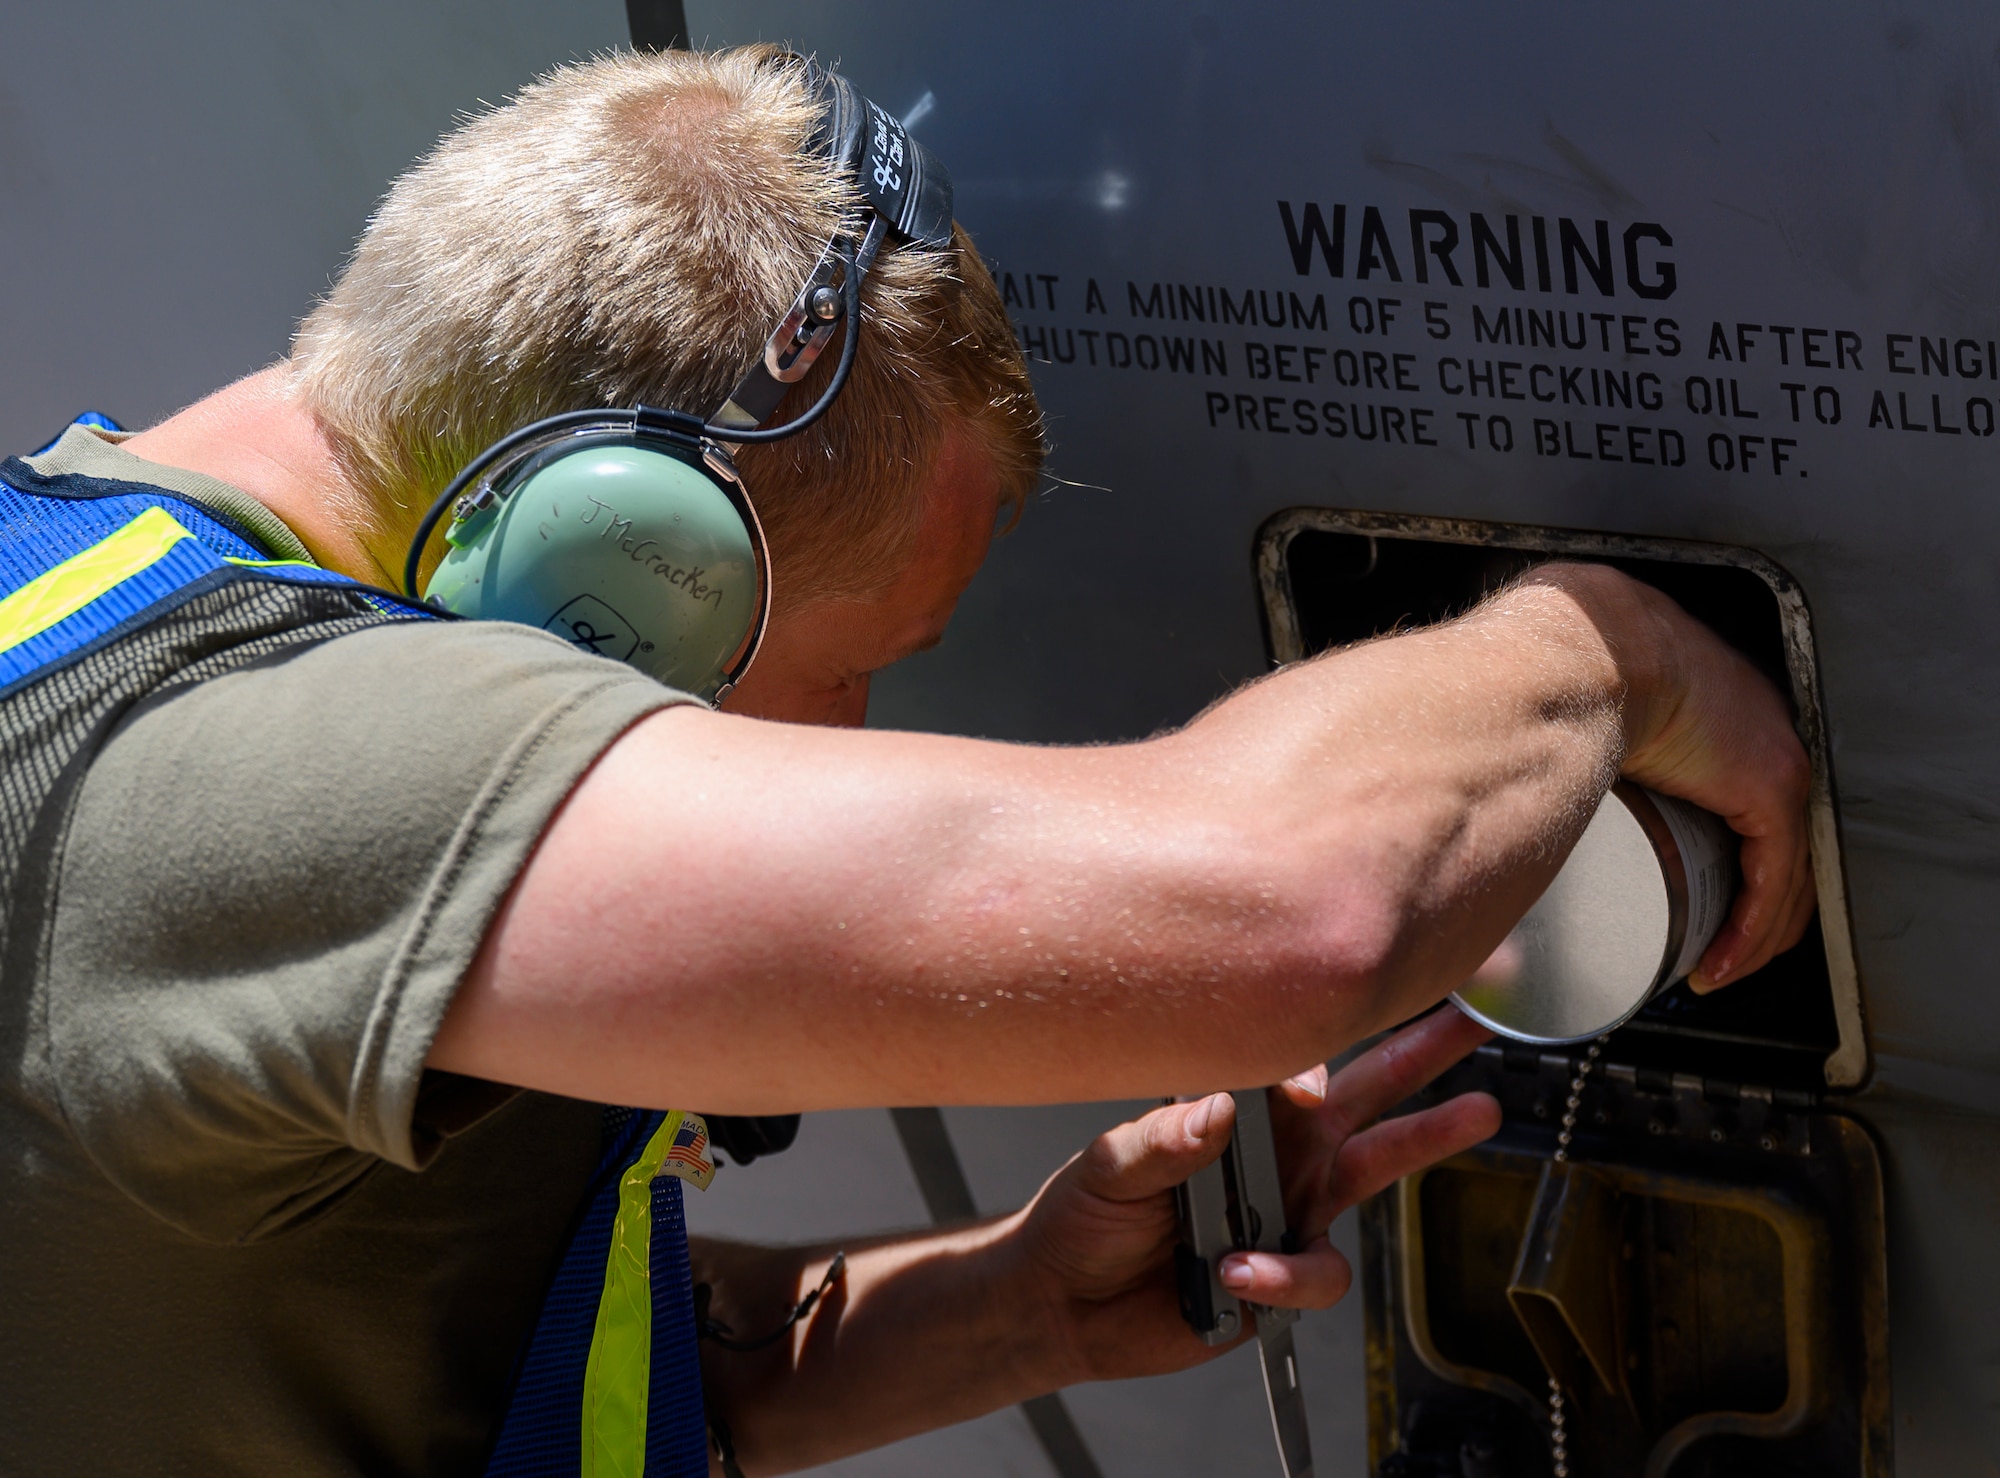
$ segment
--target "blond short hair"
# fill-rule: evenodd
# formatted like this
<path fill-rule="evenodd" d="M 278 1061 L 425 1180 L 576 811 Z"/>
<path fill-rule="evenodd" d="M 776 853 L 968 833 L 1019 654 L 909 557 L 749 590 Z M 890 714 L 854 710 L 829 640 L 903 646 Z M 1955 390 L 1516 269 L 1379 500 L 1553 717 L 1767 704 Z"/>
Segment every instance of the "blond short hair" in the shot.
<path fill-rule="evenodd" d="M 816 121 L 799 61 L 761 45 L 713 53 L 617 54 L 554 70 L 501 107 L 464 123 L 392 185 L 331 291 L 298 328 L 291 360 L 295 387 L 328 434 L 376 529 L 403 531 L 461 466 L 512 428 L 559 411 L 640 403 L 712 412 L 757 352 L 858 192 L 804 147 Z M 856 367 L 837 404 L 810 430 L 776 445 L 744 447 L 740 462 L 772 547 L 780 603 L 867 596 L 884 587 L 906 561 L 921 514 L 921 491 L 949 426 L 964 425 L 992 457 L 1006 503 L 1018 510 L 1041 468 L 1043 431 L 1024 363 L 991 275 L 960 228 L 951 250 L 885 249 L 866 285 Z M 815 399 L 837 356 L 829 351 L 782 407 L 788 415 Z"/>

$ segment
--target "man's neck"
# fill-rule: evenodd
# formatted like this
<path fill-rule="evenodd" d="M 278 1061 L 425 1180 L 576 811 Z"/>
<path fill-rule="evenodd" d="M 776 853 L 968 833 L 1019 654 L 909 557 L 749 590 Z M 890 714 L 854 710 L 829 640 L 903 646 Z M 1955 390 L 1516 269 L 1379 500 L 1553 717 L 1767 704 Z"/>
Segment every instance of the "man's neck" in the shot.
<path fill-rule="evenodd" d="M 294 531 L 320 565 L 371 584 L 399 588 L 401 575 L 392 573 L 380 544 L 385 542 L 364 514 L 362 495 L 352 486 L 318 420 L 291 394 L 286 366 L 279 364 L 228 385 L 123 443 L 123 449 L 155 463 L 205 474 L 235 486 L 264 504 Z"/>

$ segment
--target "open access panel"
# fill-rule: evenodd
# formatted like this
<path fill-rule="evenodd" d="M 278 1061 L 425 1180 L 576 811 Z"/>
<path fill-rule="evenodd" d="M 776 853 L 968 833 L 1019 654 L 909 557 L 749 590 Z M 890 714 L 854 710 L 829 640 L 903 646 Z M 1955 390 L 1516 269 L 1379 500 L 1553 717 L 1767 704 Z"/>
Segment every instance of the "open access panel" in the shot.
<path fill-rule="evenodd" d="M 1883 1193 L 1879 1153 L 1865 1126 L 1840 1111 L 1840 1096 L 1864 1084 L 1868 1063 L 1809 610 L 1797 582 L 1762 554 L 1725 546 L 1461 520 L 1303 508 L 1278 513 L 1260 529 L 1255 556 L 1270 655 L 1279 663 L 1461 612 L 1533 564 L 1554 556 L 1601 560 L 1665 591 L 1790 693 L 1813 770 L 1809 823 L 1820 914 L 1799 946 L 1724 991 L 1702 998 L 1677 985 L 1613 1035 L 1582 1091 L 1568 1166 L 1554 1163 L 1558 1127 L 1586 1049 L 1489 1044 L 1419 1100 L 1479 1089 L 1501 1102 L 1505 1127 L 1489 1144 L 1408 1179 L 1362 1209 L 1370 1463 L 1381 1478 L 1535 1478 L 1552 1472 L 1551 1376 L 1565 1394 L 1563 1432 L 1569 1474 L 1696 1478 L 1891 1472 Z"/>

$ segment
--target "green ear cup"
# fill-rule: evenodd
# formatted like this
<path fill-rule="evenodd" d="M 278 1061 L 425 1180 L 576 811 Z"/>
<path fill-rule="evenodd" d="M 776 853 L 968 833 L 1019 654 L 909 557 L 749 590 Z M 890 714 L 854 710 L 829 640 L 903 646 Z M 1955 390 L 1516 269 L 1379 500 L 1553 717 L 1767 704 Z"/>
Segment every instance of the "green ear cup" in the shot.
<path fill-rule="evenodd" d="M 531 457 L 499 485 L 499 497 L 448 528 L 449 552 L 426 589 L 426 600 L 462 616 L 515 621 L 552 632 L 585 650 L 628 662 L 668 685 L 713 700 L 759 621 L 764 601 L 761 543 L 751 518 L 695 459 L 617 436 L 561 442 Z"/>

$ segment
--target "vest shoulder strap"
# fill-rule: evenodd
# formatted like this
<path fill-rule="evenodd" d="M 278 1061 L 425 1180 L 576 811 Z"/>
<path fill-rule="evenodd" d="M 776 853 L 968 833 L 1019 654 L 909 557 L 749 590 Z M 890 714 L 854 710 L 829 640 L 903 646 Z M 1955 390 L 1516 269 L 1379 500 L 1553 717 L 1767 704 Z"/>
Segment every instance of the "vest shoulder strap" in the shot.
<path fill-rule="evenodd" d="M 0 696 L 156 619 L 198 593 L 229 580 L 255 579 L 302 585 L 345 586 L 390 618 L 424 618 L 436 613 L 308 562 L 272 559 L 245 534 L 207 510 L 159 488 L 74 475 L 43 476 L 17 458 L 0 465 Z"/>
<path fill-rule="evenodd" d="M 482 1478 L 705 1478 L 709 1471 L 707 1423 L 700 1374 L 699 1342 L 681 1184 L 684 1177 L 703 1187 L 712 1173 L 705 1125 L 697 1114 L 606 1108 L 603 1156 L 522 1357 Z"/>

